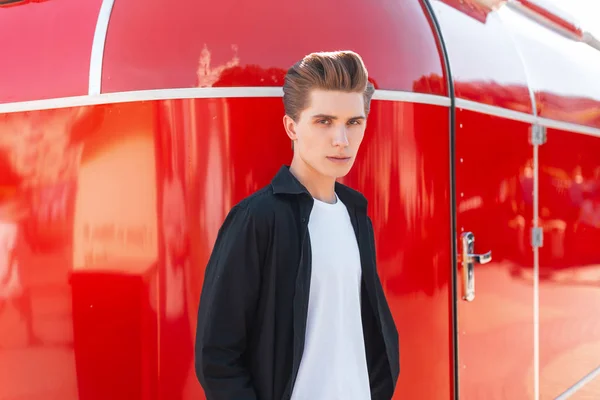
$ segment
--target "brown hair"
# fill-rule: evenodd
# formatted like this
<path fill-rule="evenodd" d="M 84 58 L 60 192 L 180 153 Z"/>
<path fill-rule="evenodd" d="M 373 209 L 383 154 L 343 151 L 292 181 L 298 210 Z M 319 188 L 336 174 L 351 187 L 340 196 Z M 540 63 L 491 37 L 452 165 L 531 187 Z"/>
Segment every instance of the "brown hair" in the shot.
<path fill-rule="evenodd" d="M 309 54 L 295 64 L 288 70 L 283 87 L 284 94 L 283 99 L 285 113 L 297 122 L 301 112 L 306 109 L 309 98 L 309 94 L 312 89 L 332 90 L 363 93 L 364 99 L 365 115 L 369 114 L 371 98 L 374 92 L 374 87 L 368 80 L 368 73 L 361 57 L 353 51 L 336 51 L 334 52 L 318 52 Z"/>

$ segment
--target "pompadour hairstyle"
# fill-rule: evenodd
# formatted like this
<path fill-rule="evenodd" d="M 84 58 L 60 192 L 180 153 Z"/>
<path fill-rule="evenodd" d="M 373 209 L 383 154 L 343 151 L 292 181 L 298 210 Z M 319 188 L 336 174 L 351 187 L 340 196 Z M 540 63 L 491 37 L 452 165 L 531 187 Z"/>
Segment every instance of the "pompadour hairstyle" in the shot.
<path fill-rule="evenodd" d="M 374 87 L 368 79 L 368 72 L 361 57 L 355 52 L 347 51 L 319 52 L 309 54 L 295 64 L 288 70 L 283 87 L 284 94 L 283 99 L 285 113 L 297 122 L 301 112 L 308 107 L 310 91 L 315 89 L 362 93 L 364 97 L 365 116 L 369 114 L 371 98 L 374 92 Z"/>

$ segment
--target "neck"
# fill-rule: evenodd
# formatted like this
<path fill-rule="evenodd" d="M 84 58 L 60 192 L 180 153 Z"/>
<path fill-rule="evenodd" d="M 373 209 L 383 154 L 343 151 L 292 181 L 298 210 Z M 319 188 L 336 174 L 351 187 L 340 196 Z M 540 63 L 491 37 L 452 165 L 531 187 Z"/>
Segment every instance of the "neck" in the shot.
<path fill-rule="evenodd" d="M 290 171 L 303 186 L 308 190 L 312 197 L 318 200 L 329 203 L 336 203 L 335 188 L 335 179 L 321 174 L 303 161 L 298 156 L 294 155 L 290 167 Z"/>

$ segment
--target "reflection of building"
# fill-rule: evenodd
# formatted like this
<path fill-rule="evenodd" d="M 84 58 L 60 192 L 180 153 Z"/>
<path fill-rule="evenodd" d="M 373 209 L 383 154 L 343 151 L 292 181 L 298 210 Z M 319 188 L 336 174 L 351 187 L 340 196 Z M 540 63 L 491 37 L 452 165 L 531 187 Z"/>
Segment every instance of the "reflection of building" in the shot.
<path fill-rule="evenodd" d="M 232 48 L 234 55 L 232 59 L 223 65 L 211 68 L 211 53 L 205 45 L 201 53 L 197 70 L 197 80 L 198 78 L 197 87 L 211 87 L 220 77 L 222 72 L 226 69 L 232 68 L 239 65 L 239 59 L 237 55 L 237 46 L 233 45 Z"/>
<path fill-rule="evenodd" d="M 141 273 L 148 270 L 157 257 L 156 233 L 157 229 L 155 218 L 156 210 L 155 157 L 154 140 L 150 121 L 151 105 L 141 107 L 124 106 L 122 117 L 113 117 L 92 136 L 87 138 L 86 150 L 82 155 L 82 163 L 77 178 L 77 194 L 74 206 L 74 218 L 73 269 L 89 271 L 116 271 L 134 273 Z M 120 124 L 119 129 L 112 124 Z"/>

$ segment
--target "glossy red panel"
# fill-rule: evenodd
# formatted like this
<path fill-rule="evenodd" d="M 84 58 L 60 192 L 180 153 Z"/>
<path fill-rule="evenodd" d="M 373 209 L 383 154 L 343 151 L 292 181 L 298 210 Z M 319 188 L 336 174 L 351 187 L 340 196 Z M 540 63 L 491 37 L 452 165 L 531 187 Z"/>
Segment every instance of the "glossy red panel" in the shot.
<path fill-rule="evenodd" d="M 528 124 L 463 110 L 456 114 L 456 162 L 457 238 L 459 255 L 463 249 L 461 235 L 467 232 L 473 233 L 475 238 L 474 251 L 477 255 L 492 251 L 492 261 L 486 264 L 474 264 L 475 299 L 470 302 L 464 300 L 463 269 L 460 261 L 458 267 L 458 333 L 459 391 L 461 399 L 532 399 L 533 371 L 533 284 L 519 276 L 523 273 L 530 272 L 534 264 L 530 244 L 530 230 L 532 225 L 533 201 L 532 147 L 528 140 Z"/>
<path fill-rule="evenodd" d="M 556 398 L 570 387 L 598 367 L 600 356 L 600 322 L 597 315 L 600 304 L 600 293 L 598 286 L 600 279 L 600 253 L 597 248 L 600 240 L 600 138 L 549 129 L 547 142 L 540 148 L 540 221 L 544 231 L 544 245 L 540 252 L 540 398 Z M 600 380 L 596 379 L 578 391 L 576 398 L 600 398 Z M 531 275 L 525 275 L 522 279 L 530 281 Z"/>
<path fill-rule="evenodd" d="M 157 323 L 151 281 L 157 270 L 156 167 L 151 104 L 124 105 L 65 109 L 0 115 L 0 283 L 0 397 L 7 399 L 59 398 L 64 399 L 140 399 L 155 391 Z"/>
<path fill-rule="evenodd" d="M 462 2 L 451 0 L 446 1 L 432 0 L 431 3 L 441 27 L 441 32 L 447 48 L 451 73 L 454 81 L 456 98 L 468 100 L 528 113 L 532 112 L 531 100 L 525 70 L 519 54 L 511 38 L 510 33 L 503 24 L 497 12 L 490 12 L 488 8 L 481 6 L 475 7 L 472 1 Z M 433 80 L 442 78 L 431 76 Z"/>
<path fill-rule="evenodd" d="M 0 103 L 52 98 L 87 94 L 88 88 L 89 70 L 92 42 L 101 0 L 56 0 L 39 2 L 27 2 L 0 9 L 0 52 L 2 59 L 0 63 Z"/>
<path fill-rule="evenodd" d="M 447 94 L 446 85 L 417 85 L 421 77 L 442 76 L 442 64 L 432 29 L 418 0 L 395 2 L 384 0 L 363 1 L 359 0 L 346 1 L 342 7 L 335 1 L 310 0 L 294 5 L 275 0 L 244 2 L 229 0 L 210 2 L 190 0 L 173 1 L 157 0 L 115 1 L 107 37 L 102 85 L 103 92 L 167 88 L 185 88 L 203 86 L 280 86 L 286 71 L 292 64 L 310 52 L 326 50 L 350 49 L 361 53 L 377 88 Z"/>
<path fill-rule="evenodd" d="M 233 205 L 252 192 L 268 184 L 281 165 L 291 159 L 291 149 L 279 116 L 284 113 L 281 98 L 239 99 L 202 99 L 166 101 L 154 103 L 154 134 L 156 138 L 158 167 L 157 172 L 161 259 L 158 277 L 158 297 L 160 301 L 159 325 L 160 333 L 159 345 L 160 367 L 158 400 L 205 398 L 195 375 L 193 362 L 197 309 L 206 265 L 219 229 L 227 213 Z"/>
<path fill-rule="evenodd" d="M 160 350 L 161 357 L 160 398 L 200 398 L 202 392 L 193 375 L 192 354 L 196 312 L 204 268 L 220 225 L 230 207 L 246 195 L 268 183 L 281 164 L 289 162 L 291 155 L 288 141 L 280 125 L 281 99 L 205 99 L 162 102 L 157 107 L 161 190 L 165 261 L 162 265 L 161 294 L 162 300 Z M 436 229 L 449 224 L 448 189 L 447 181 L 448 149 L 438 144 L 446 141 L 448 110 L 440 107 L 375 101 L 372 108 L 368 130 L 358 163 L 344 182 L 361 190 L 369 197 L 378 244 L 379 271 L 402 337 L 401 364 L 416 366 L 402 370 L 397 397 L 411 395 L 426 399 L 446 398 L 451 392 L 451 349 L 449 299 L 449 229 Z M 264 133 L 259 140 L 257 126 Z"/>
<path fill-rule="evenodd" d="M 554 31 L 541 26 L 514 11 L 507 8 L 503 10 L 502 17 L 507 27 L 514 32 L 515 40 L 519 48 L 528 72 L 530 85 L 534 90 L 538 113 L 542 117 L 600 128 L 600 80 L 597 75 L 600 70 L 600 52 L 588 45 L 570 40 Z"/>
<path fill-rule="evenodd" d="M 193 371 L 193 347 L 196 313 L 205 266 L 220 225 L 234 203 L 269 182 L 282 163 L 290 162 L 291 150 L 281 124 L 282 98 L 230 99 L 204 99 L 130 103 L 39 112 L 6 114 L 0 117 L 0 283 L 0 383 L 2 398 L 32 400 L 44 396 L 65 399 L 198 399 L 204 396 Z M 366 138 L 355 169 L 344 181 L 369 196 L 378 245 L 379 271 L 401 334 L 402 372 L 396 397 L 449 398 L 452 389 L 449 273 L 448 147 L 448 110 L 443 107 L 374 101 Z"/>

